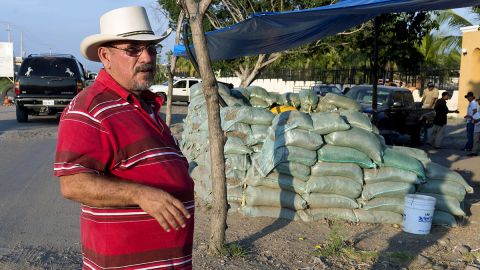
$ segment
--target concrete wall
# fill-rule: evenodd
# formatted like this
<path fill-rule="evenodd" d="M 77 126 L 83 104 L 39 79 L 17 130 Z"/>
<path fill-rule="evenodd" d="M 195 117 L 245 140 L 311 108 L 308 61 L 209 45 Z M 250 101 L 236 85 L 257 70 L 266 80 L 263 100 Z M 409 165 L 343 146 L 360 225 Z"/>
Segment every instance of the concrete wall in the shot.
<path fill-rule="evenodd" d="M 475 26 L 461 28 L 463 34 L 461 60 L 460 74 L 459 87 L 459 99 L 458 106 L 459 104 L 460 115 L 464 116 L 466 114 L 466 110 L 468 106 L 468 101 L 464 97 L 468 91 L 474 92 L 476 98 L 480 98 L 480 29 L 479 24 Z"/>

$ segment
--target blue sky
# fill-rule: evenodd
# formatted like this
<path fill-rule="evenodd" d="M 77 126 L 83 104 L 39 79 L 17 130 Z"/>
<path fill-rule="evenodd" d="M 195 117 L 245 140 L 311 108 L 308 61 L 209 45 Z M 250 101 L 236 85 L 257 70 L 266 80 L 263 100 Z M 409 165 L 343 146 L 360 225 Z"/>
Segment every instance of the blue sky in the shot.
<path fill-rule="evenodd" d="M 146 7 L 153 29 L 158 34 L 163 33 L 168 27 L 168 22 L 159 9 L 157 1 L 153 0 L 40 0 L 0 0 L 0 42 L 5 42 L 9 39 L 6 29 L 9 23 L 11 30 L 11 38 L 14 43 L 14 52 L 16 56 L 20 56 L 20 33 L 23 32 L 23 49 L 27 55 L 34 53 L 66 53 L 75 55 L 84 65 L 88 69 L 97 72 L 101 65 L 83 58 L 79 52 L 79 44 L 83 38 L 99 32 L 99 19 L 102 14 L 113 9 L 126 6 L 138 5 Z M 174 32 L 163 43 L 164 47 L 163 52 L 173 50 L 174 40 Z M 460 9 L 462 15 L 467 14 L 466 9 Z"/>
<path fill-rule="evenodd" d="M 163 33 L 168 27 L 168 22 L 159 10 L 159 6 L 155 0 L 39 0 L 0 0 L 0 42 L 8 42 L 7 24 L 10 24 L 10 34 L 14 44 L 14 52 L 16 56 L 20 56 L 20 33 L 23 32 L 23 49 L 26 54 L 39 53 L 61 53 L 72 54 L 80 60 L 88 70 L 98 71 L 101 65 L 83 58 L 79 51 L 79 44 L 83 38 L 92 34 L 99 33 L 99 19 L 102 14 L 110 10 L 121 7 L 137 5 L 146 7 L 153 30 L 158 34 Z M 164 52 L 172 50 L 174 41 L 173 33 L 164 43 Z"/>

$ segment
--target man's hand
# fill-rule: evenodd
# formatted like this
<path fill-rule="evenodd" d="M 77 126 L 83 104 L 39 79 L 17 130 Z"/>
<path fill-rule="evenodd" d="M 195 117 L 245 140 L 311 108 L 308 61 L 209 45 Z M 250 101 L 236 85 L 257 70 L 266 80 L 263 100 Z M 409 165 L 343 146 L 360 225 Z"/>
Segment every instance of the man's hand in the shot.
<path fill-rule="evenodd" d="M 176 230 L 180 227 L 185 228 L 186 224 L 185 219 L 189 219 L 191 217 L 188 211 L 180 201 L 168 193 L 160 189 L 146 186 L 140 188 L 134 200 L 143 210 L 156 219 L 166 232 L 170 232 L 170 227 Z"/>

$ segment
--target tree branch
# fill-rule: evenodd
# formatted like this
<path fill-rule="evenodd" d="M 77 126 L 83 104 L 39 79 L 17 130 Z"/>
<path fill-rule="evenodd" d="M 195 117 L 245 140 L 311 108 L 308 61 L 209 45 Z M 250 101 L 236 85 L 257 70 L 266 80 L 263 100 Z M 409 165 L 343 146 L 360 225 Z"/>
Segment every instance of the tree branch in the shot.
<path fill-rule="evenodd" d="M 350 32 L 343 32 L 336 34 L 339 35 L 350 35 L 363 30 L 366 26 L 366 24 L 362 24 L 359 28 Z"/>
<path fill-rule="evenodd" d="M 260 68 L 263 68 L 268 65 L 272 63 L 277 60 L 277 59 L 281 57 L 282 53 L 274 53 L 268 56 L 270 57 L 262 64 Z"/>

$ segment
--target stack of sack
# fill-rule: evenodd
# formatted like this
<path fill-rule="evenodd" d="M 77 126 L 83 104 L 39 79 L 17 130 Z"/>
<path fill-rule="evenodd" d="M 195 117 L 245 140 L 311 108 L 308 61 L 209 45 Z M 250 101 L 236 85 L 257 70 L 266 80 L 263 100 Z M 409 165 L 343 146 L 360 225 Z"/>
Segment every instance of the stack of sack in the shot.
<path fill-rule="evenodd" d="M 466 194 L 474 191 L 459 174 L 432 162 L 423 150 L 405 147 L 387 146 L 378 130 L 361 111 L 360 105 L 347 97 L 329 94 L 319 99 L 312 90 L 302 90 L 300 94 L 292 93 L 277 95 L 259 87 L 238 88 L 231 91 L 219 84 L 219 92 L 229 106 L 221 109 L 222 128 L 226 134 L 225 150 L 228 202 L 243 214 L 253 216 L 263 216 L 308 221 L 323 219 L 340 219 L 354 222 L 402 224 L 405 194 L 419 193 L 435 197 L 437 201 L 433 224 L 456 226 L 456 217 L 465 216 L 461 203 Z M 192 93 L 192 98 L 184 125 L 182 149 L 192 165 L 192 176 L 196 183 L 195 187 L 198 196 L 207 201 L 211 200 L 210 158 L 208 148 L 208 132 L 205 102 L 199 83 Z M 288 111 L 275 115 L 266 108 L 275 103 L 296 107 L 300 111 Z"/>

